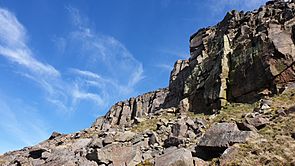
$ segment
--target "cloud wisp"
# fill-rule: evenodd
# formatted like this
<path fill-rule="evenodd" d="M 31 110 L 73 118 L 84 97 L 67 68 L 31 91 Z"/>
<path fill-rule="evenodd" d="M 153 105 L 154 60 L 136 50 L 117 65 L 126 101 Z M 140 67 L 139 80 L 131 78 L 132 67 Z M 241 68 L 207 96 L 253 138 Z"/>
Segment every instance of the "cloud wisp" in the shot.
<path fill-rule="evenodd" d="M 82 15 L 78 9 L 71 7 L 67 7 L 71 19 L 73 24 L 73 30 L 64 38 L 67 43 L 68 50 L 74 50 L 74 52 L 67 52 L 71 54 L 73 59 L 75 59 L 80 62 L 84 60 L 83 68 L 74 70 L 77 75 L 88 79 L 88 83 L 96 84 L 100 84 L 100 90 L 104 96 L 113 96 L 113 95 L 126 97 L 132 94 L 135 90 L 134 88 L 138 82 L 144 78 L 144 71 L 142 63 L 138 61 L 120 41 L 113 37 L 99 33 L 95 29 L 90 26 L 91 24 L 88 18 Z"/>
<path fill-rule="evenodd" d="M 31 51 L 27 46 L 26 41 L 27 40 L 26 31 L 24 27 L 19 23 L 17 19 L 12 13 L 7 10 L 3 9 L 0 8 L 0 26 L 0 37 L 0 54 L 5 57 L 9 59 L 9 60 L 25 67 L 28 69 L 32 72 L 38 74 L 44 74 L 56 77 L 58 77 L 60 74 L 55 68 L 45 63 L 43 63 L 34 58 Z"/>
<path fill-rule="evenodd" d="M 122 43 L 113 37 L 97 33 L 94 29 L 88 26 L 87 17 L 82 17 L 77 9 L 72 8 L 68 10 L 71 16 L 73 24 L 73 30 L 64 36 L 58 38 L 62 45 L 57 49 L 63 53 L 62 59 L 68 62 L 73 62 L 64 66 L 65 70 L 61 70 L 45 62 L 38 60 L 38 57 L 44 55 L 36 55 L 29 46 L 28 33 L 24 26 L 20 23 L 15 15 L 7 9 L 0 8 L 0 56 L 4 57 L 9 63 L 13 64 L 13 72 L 35 82 L 38 86 L 37 90 L 41 90 L 43 98 L 39 101 L 43 100 L 52 105 L 64 115 L 64 113 L 72 113 L 79 108 L 80 104 L 85 101 L 90 102 L 98 111 L 93 114 L 98 115 L 104 114 L 112 102 L 117 101 L 119 97 L 126 97 L 132 94 L 137 83 L 143 79 L 143 66 L 134 57 Z M 2 141 L 0 152 L 11 150 L 11 147 L 19 148 L 28 145 L 34 144 L 48 136 L 46 125 L 40 119 L 44 113 L 29 106 L 20 101 L 16 103 L 8 102 L 0 95 L 0 127 L 2 134 L 9 135 L 13 138 L 17 138 L 18 145 L 7 145 L 12 142 Z M 78 55 L 68 52 L 68 49 L 72 49 L 80 54 Z"/>
<path fill-rule="evenodd" d="M 134 57 L 122 43 L 113 37 L 97 33 L 94 29 L 89 26 L 87 17 L 81 15 L 78 9 L 70 7 L 66 9 L 70 14 L 73 25 L 73 29 L 64 37 L 57 38 L 64 44 L 58 49 L 67 55 L 65 61 L 74 62 L 63 67 L 68 68 L 63 72 L 48 64 L 37 59 L 36 55 L 32 51 L 28 45 L 28 41 L 27 32 L 25 28 L 18 20 L 15 15 L 8 10 L 0 8 L 0 25 L 5 25 L 0 27 L 0 54 L 11 62 L 18 65 L 19 69 L 18 73 L 25 77 L 34 81 L 44 90 L 46 100 L 55 105 L 58 109 L 68 111 L 75 110 L 77 105 L 83 100 L 92 101 L 99 109 L 106 110 L 110 103 L 116 100 L 112 96 L 122 96 L 126 97 L 134 92 L 134 86 L 144 78 L 143 73 L 143 67 L 141 63 L 134 58 Z M 79 55 L 72 53 L 77 51 Z M 68 52 L 68 50 L 73 50 L 73 52 Z"/>

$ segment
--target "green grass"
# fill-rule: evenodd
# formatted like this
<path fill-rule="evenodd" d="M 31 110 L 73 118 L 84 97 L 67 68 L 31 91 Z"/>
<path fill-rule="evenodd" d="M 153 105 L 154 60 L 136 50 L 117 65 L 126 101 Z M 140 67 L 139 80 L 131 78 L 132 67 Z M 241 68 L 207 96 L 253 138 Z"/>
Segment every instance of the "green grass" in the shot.
<path fill-rule="evenodd" d="M 217 114 L 217 116 L 210 121 L 215 122 L 226 122 L 239 121 L 243 119 L 242 116 L 246 113 L 254 112 L 253 111 L 255 107 L 256 108 L 258 105 L 258 103 L 251 104 L 237 103 L 227 104 L 224 108 L 221 109 L 219 114 Z"/>
<path fill-rule="evenodd" d="M 155 165 L 148 160 L 145 160 L 145 161 L 138 164 L 135 166 L 153 166 Z"/>
<path fill-rule="evenodd" d="M 157 127 L 157 122 L 159 122 L 161 118 L 162 119 L 172 120 L 176 119 L 176 116 L 174 114 L 168 113 L 163 113 L 162 115 L 158 116 L 150 117 L 150 119 L 146 119 L 142 122 L 138 124 L 133 126 L 131 129 L 132 132 L 142 132 L 147 130 L 156 131 Z"/>
<path fill-rule="evenodd" d="M 295 158 L 294 154 L 295 150 L 295 140 L 291 137 L 291 133 L 295 131 L 295 114 L 290 114 L 286 116 L 279 116 L 275 111 L 284 107 L 286 111 L 289 108 L 295 105 L 295 91 L 292 90 L 284 94 L 278 95 L 271 98 L 272 102 L 271 111 L 268 115 L 271 119 L 270 124 L 257 132 L 261 135 L 257 138 L 249 141 L 243 144 L 238 145 L 238 152 L 234 154 L 234 160 L 226 164 L 229 165 L 233 164 L 246 165 L 291 165 L 291 163 L 295 164 Z M 221 113 L 217 116 L 215 120 L 223 119 L 227 120 L 230 118 L 234 118 L 239 120 L 239 115 L 248 110 L 253 110 L 251 105 L 241 105 L 237 107 L 228 108 L 234 112 L 229 113 Z M 237 111 L 236 109 L 239 108 L 243 110 Z M 238 113 L 235 116 L 234 113 Z"/>

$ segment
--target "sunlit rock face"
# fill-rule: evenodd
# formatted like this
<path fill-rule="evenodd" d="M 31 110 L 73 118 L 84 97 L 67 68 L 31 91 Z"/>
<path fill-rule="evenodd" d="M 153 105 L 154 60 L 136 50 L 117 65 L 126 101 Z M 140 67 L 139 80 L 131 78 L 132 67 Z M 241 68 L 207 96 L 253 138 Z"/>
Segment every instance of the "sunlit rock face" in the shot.
<path fill-rule="evenodd" d="M 190 102 L 192 106 L 192 110 L 196 112 L 204 112 L 219 109 L 228 101 L 233 102 L 254 102 L 261 98 L 261 97 L 278 93 L 290 82 L 295 81 L 294 62 L 295 58 L 294 45 L 294 30 L 295 26 L 294 9 L 294 3 L 288 3 L 277 1 L 276 2 L 270 1 L 264 6 L 252 12 L 241 12 L 235 11 L 229 12 L 221 22 L 215 26 L 199 30 L 198 32 L 191 36 L 190 43 L 191 56 L 189 60 L 189 65 L 191 69 L 188 77 L 185 81 L 184 96 L 190 98 Z"/>

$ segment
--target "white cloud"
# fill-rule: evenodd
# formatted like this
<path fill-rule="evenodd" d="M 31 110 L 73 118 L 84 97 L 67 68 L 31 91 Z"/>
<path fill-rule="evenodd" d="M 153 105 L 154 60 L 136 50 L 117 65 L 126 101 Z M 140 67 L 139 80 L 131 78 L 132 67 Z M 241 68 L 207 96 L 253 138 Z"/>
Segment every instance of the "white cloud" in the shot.
<path fill-rule="evenodd" d="M 130 77 L 128 84 L 129 87 L 133 87 L 135 85 L 145 77 L 143 74 L 144 70 L 143 72 L 143 68 L 142 64 L 138 64 L 140 65 L 136 68 L 135 69 L 135 70 Z"/>
<path fill-rule="evenodd" d="M 17 64 L 22 67 L 20 74 L 36 82 L 46 93 L 47 101 L 56 105 L 60 108 L 64 110 L 72 110 L 74 109 L 71 103 L 76 103 L 81 100 L 89 100 L 94 102 L 99 106 L 104 105 L 101 101 L 99 96 L 95 94 L 80 91 L 81 87 L 78 89 L 74 82 L 69 82 L 65 81 L 60 72 L 52 66 L 48 64 L 41 62 L 35 58 L 31 50 L 28 46 L 26 41 L 27 37 L 26 30 L 17 19 L 14 14 L 9 11 L 5 9 L 0 9 L 0 29 L 0 54 L 6 58 L 10 61 Z"/>
<path fill-rule="evenodd" d="M 80 89 L 78 85 L 75 85 L 73 90 L 72 91 L 73 103 L 75 104 L 80 100 L 86 99 L 87 100 L 91 100 L 95 102 L 96 102 L 97 105 L 103 105 L 104 102 L 102 98 L 98 95 L 93 93 L 85 92 L 81 90 Z"/>
<path fill-rule="evenodd" d="M 178 51 L 171 49 L 163 49 L 158 51 L 164 54 L 176 56 L 176 57 L 184 59 L 188 59 L 190 57 L 189 53 Z"/>
<path fill-rule="evenodd" d="M 160 68 L 161 68 L 170 72 L 173 70 L 173 66 L 165 64 L 160 64 L 156 66 Z"/>
<path fill-rule="evenodd" d="M 78 9 L 70 7 L 67 8 L 71 16 L 74 30 L 69 32 L 68 36 L 57 37 L 53 40 L 62 45 L 58 49 L 63 53 L 68 55 L 62 57 L 70 58 L 71 61 L 76 59 L 79 64 L 79 68 L 84 68 L 87 70 L 75 69 L 70 66 L 63 66 L 69 69 L 70 73 L 63 73 L 54 67 L 38 60 L 28 46 L 26 29 L 23 26 L 17 19 L 13 13 L 5 9 L 0 9 L 0 38 L 0 54 L 11 62 L 15 63 L 22 68 L 18 72 L 23 76 L 36 82 L 45 93 L 45 97 L 47 101 L 55 105 L 62 110 L 75 110 L 75 107 L 80 101 L 85 100 L 91 101 L 99 107 L 105 110 L 108 105 L 108 101 L 112 101 L 119 96 L 129 96 L 134 90 L 135 85 L 144 78 L 143 73 L 143 67 L 141 63 L 134 58 L 134 57 L 122 43 L 113 37 L 97 33 L 94 29 L 89 26 L 87 17 L 82 17 Z M 68 48 L 80 53 L 76 57 L 71 53 L 67 52 Z M 102 70 L 105 72 L 98 74 Z"/>
<path fill-rule="evenodd" d="M 26 40 L 26 32 L 24 28 L 18 21 L 14 15 L 7 10 L 3 9 L 0 8 L 0 26 L 0 40 L 0 55 L 1 55 L 7 58 L 13 62 L 17 63 L 25 67 L 31 71 L 37 74 L 44 74 L 57 77 L 61 74 L 55 69 L 55 68 L 47 64 L 41 62 L 35 59 L 32 55 L 32 54 L 31 50 L 27 47 Z"/>
<path fill-rule="evenodd" d="M 71 69 L 71 71 L 79 75 L 87 77 L 98 80 L 101 80 L 102 79 L 101 76 L 98 75 L 98 74 L 88 71 L 84 71 L 77 69 Z"/>
<path fill-rule="evenodd" d="M 91 73 L 84 71 L 76 72 L 76 74 L 81 74 L 89 76 L 96 77 L 96 81 L 99 81 L 100 83 L 112 88 L 114 87 L 123 95 L 130 95 L 134 90 L 134 86 L 140 81 L 144 78 L 144 71 L 143 66 L 128 50 L 120 41 L 111 36 L 104 35 L 95 31 L 95 29 L 90 27 L 89 19 L 86 17 L 81 15 L 79 11 L 75 8 L 71 7 L 66 7 L 70 14 L 71 19 L 76 28 L 71 32 L 67 38 L 68 42 L 72 44 L 74 48 L 76 53 L 79 52 L 80 54 L 75 58 L 86 60 L 87 65 L 84 65 L 92 71 L 96 71 L 95 76 Z M 102 70 L 104 72 L 98 72 Z M 94 83 L 93 81 L 90 83 Z"/>

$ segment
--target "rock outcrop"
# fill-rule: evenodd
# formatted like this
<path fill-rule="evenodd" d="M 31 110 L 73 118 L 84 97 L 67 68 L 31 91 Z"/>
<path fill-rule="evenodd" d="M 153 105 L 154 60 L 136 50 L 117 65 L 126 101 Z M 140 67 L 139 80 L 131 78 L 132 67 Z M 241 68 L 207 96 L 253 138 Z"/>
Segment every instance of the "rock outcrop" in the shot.
<path fill-rule="evenodd" d="M 295 111 L 295 45 L 295 1 L 277 1 L 268 2 L 257 10 L 250 12 L 242 12 L 234 11 L 228 12 L 223 20 L 215 26 L 201 29 L 190 37 L 190 58 L 186 60 L 178 60 L 175 64 L 170 76 L 169 87 L 161 89 L 119 102 L 112 106 L 105 116 L 97 118 L 91 127 L 75 133 L 65 134 L 54 132 L 48 139 L 34 146 L 26 147 L 21 150 L 6 153 L 0 156 L 0 166 L 15 165 L 19 166 L 36 165 L 96 165 L 103 166 L 166 165 L 177 165 L 190 166 L 216 164 L 226 165 L 229 163 L 241 165 L 245 163 L 251 165 L 258 163 L 272 165 L 285 164 L 295 164 L 294 151 Z"/>
<path fill-rule="evenodd" d="M 271 1 L 264 6 L 253 12 L 240 12 L 234 11 L 227 13 L 223 21 L 215 26 L 199 30 L 196 34 L 192 35 L 190 42 L 191 57 L 189 64 L 191 70 L 189 76 L 185 81 L 185 85 L 184 96 L 189 97 L 193 110 L 197 112 L 211 111 L 215 109 L 219 109 L 228 102 L 253 102 L 258 100 L 263 96 L 275 94 L 282 90 L 289 82 L 293 82 L 295 78 L 294 65 L 295 56 L 294 51 L 294 40 L 293 42 L 295 20 L 294 15 L 294 3 L 286 3 L 282 1 Z"/>

